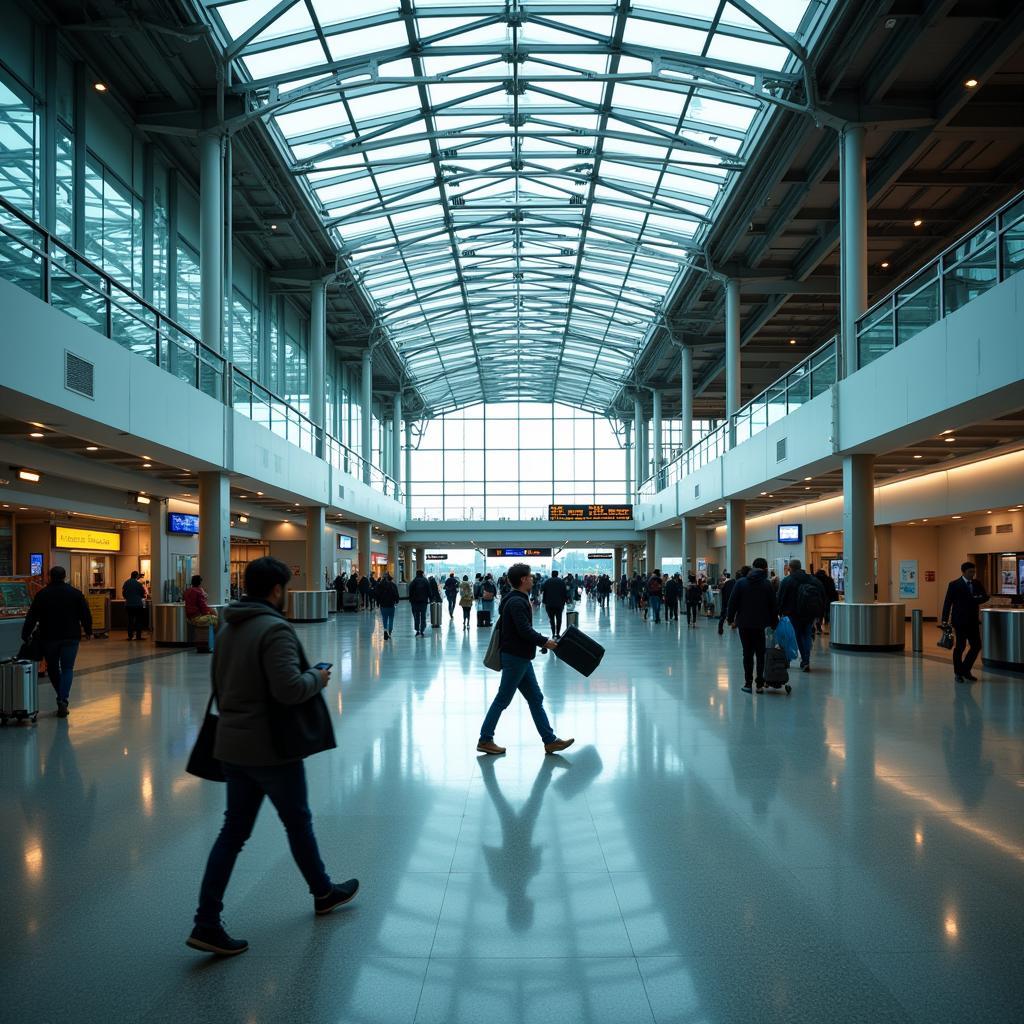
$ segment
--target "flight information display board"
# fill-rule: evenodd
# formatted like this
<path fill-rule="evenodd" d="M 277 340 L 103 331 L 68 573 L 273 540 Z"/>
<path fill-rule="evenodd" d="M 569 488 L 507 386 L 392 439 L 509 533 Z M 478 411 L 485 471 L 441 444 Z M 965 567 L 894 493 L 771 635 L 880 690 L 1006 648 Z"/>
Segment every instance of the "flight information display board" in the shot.
<path fill-rule="evenodd" d="M 544 548 L 487 548 L 487 557 L 492 558 L 509 558 L 550 557 L 552 554 L 552 547 Z"/>
<path fill-rule="evenodd" d="M 633 517 L 633 507 L 629 504 L 549 504 L 549 521 L 558 521 L 562 522 L 573 521 L 589 522 L 596 521 L 631 521 Z"/>

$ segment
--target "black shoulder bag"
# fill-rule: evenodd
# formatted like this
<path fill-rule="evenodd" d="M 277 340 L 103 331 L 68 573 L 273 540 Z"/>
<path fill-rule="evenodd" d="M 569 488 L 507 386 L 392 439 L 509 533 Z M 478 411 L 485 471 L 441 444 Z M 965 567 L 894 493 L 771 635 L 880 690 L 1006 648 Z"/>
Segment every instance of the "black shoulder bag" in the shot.
<path fill-rule="evenodd" d="M 225 777 L 222 763 L 214 757 L 214 747 L 219 716 L 212 711 L 215 695 L 211 692 L 201 727 L 186 767 L 188 773 L 208 781 L 225 782 Z"/>

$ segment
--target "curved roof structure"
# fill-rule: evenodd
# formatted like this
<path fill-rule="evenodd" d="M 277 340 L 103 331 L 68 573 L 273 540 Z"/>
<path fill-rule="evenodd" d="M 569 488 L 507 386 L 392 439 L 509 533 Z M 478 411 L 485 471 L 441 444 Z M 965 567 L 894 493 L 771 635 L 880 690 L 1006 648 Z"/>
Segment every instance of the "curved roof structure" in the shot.
<path fill-rule="evenodd" d="M 813 88 L 804 44 L 831 4 L 810 6 L 807 0 L 653 0 L 524 4 L 406 0 L 213 0 L 206 8 L 222 40 L 236 90 L 247 97 L 250 113 L 271 125 L 293 174 L 306 181 L 311 202 L 335 236 L 343 268 L 363 290 L 432 413 L 482 399 L 561 400 L 604 412 L 618 392 L 651 332 L 664 323 L 665 309 L 683 267 L 703 265 L 701 241 L 775 105 L 799 109 L 811 105 Z"/>

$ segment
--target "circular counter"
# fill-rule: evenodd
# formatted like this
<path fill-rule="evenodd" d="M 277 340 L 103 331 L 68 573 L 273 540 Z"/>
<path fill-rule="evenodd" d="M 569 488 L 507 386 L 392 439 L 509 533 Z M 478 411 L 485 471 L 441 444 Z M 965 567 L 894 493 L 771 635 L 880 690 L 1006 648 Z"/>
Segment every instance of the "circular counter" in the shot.
<path fill-rule="evenodd" d="M 986 667 L 995 668 L 1024 673 L 1024 609 L 1002 608 L 982 608 L 981 612 L 982 628 L 982 662 Z"/>
<path fill-rule="evenodd" d="M 329 592 L 325 590 L 307 591 L 288 590 L 287 595 L 286 617 L 289 621 L 302 623 L 327 621 L 329 615 L 328 608 L 328 598 Z"/>
<path fill-rule="evenodd" d="M 831 605 L 829 646 L 832 650 L 858 652 L 899 652 L 905 649 L 905 605 L 901 603 L 860 603 L 836 602 Z"/>

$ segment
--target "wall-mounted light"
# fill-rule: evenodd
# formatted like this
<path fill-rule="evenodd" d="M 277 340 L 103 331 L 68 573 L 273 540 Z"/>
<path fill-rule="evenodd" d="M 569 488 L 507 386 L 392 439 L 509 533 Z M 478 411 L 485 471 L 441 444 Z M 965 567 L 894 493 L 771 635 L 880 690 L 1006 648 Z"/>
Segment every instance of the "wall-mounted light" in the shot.
<path fill-rule="evenodd" d="M 247 516 L 241 515 L 238 520 L 241 524 L 247 524 L 249 520 Z"/>
<path fill-rule="evenodd" d="M 18 478 L 24 481 L 34 483 L 39 483 L 41 479 L 40 473 L 27 469 L 18 469 Z"/>
<path fill-rule="evenodd" d="M 141 505 L 148 505 L 151 503 L 151 499 L 143 494 L 138 494 L 136 498 L 137 503 Z"/>

